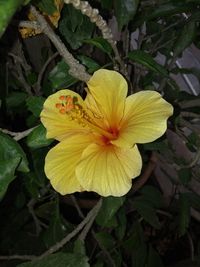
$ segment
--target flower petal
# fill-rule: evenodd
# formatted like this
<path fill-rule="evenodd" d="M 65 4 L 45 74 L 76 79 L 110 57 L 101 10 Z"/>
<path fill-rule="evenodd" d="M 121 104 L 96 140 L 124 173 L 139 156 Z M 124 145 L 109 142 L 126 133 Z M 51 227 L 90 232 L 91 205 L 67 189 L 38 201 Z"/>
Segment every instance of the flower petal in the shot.
<path fill-rule="evenodd" d="M 58 192 L 63 195 L 72 193 L 78 191 L 83 191 L 83 189 L 76 177 L 75 172 L 75 168 L 80 158 L 83 151 L 91 142 L 91 137 L 88 135 L 83 135 L 79 135 L 71 136 L 66 139 L 62 141 L 49 151 L 46 157 L 45 162 L 45 171 L 46 175 L 49 179 L 54 189 Z"/>
<path fill-rule="evenodd" d="M 127 83 L 123 76 L 117 72 L 103 69 L 99 69 L 101 70 L 96 71 L 91 78 L 87 83 L 89 91 L 95 100 L 101 113 L 108 123 L 108 126 L 112 127 L 116 127 L 119 123 L 123 115 L 124 109 L 125 100 L 127 93 Z"/>
<path fill-rule="evenodd" d="M 130 189 L 132 185 L 131 179 L 139 175 L 141 170 L 142 164 L 141 157 L 136 145 L 130 149 L 123 149 L 112 145 L 108 146 L 101 146 L 96 144 L 92 144 L 84 150 L 82 155 L 81 160 L 77 166 L 76 170 L 76 174 L 79 181 L 85 190 L 97 192 L 99 195 L 106 196 L 112 195 L 113 196 L 121 196 L 127 193 Z"/>
<path fill-rule="evenodd" d="M 66 102 L 63 102 L 60 98 L 67 96 L 72 97 L 70 98 L 76 97 L 80 106 L 84 107 L 85 106 L 84 102 L 80 96 L 76 93 L 70 90 L 64 89 L 66 90 L 61 90 L 52 95 L 50 95 L 47 99 L 44 104 L 44 106 L 40 116 L 41 116 L 41 120 L 47 130 L 47 138 L 54 138 L 58 140 L 61 140 L 67 136 L 71 134 L 83 132 L 83 133 L 88 131 L 87 127 L 82 125 L 82 124 L 77 123 L 77 121 L 70 118 L 70 116 L 65 113 L 61 113 L 62 105 L 60 108 L 59 105 L 61 105 Z"/>
<path fill-rule="evenodd" d="M 173 113 L 173 108 L 171 104 L 164 100 L 158 92 L 152 91 L 142 91 L 132 95 L 128 97 L 126 101 L 125 106 L 124 116 L 120 124 L 120 132 L 119 136 L 117 140 L 113 140 L 112 143 L 116 145 L 121 146 L 129 147 L 136 143 L 144 143 L 151 142 L 163 135 L 166 130 L 167 126 L 167 120 Z"/>

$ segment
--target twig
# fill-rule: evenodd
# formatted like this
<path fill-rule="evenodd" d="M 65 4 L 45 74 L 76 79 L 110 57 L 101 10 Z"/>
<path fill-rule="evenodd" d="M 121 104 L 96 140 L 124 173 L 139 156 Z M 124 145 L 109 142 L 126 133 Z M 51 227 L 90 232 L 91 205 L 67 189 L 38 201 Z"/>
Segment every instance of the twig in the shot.
<path fill-rule="evenodd" d="M 199 99 L 193 99 L 195 100 L 190 100 L 179 102 L 179 106 L 180 104 L 181 108 L 185 109 L 184 108 L 198 107 L 197 106 L 199 107 L 200 106 L 200 102 Z"/>
<path fill-rule="evenodd" d="M 37 259 L 37 256 L 33 255 L 12 255 L 8 256 L 0 255 L 0 260 L 13 260 L 17 259 L 22 260 L 26 260 L 31 261 Z"/>
<path fill-rule="evenodd" d="M 6 129 L 4 129 L 0 128 L 0 131 L 6 134 L 8 134 L 14 137 L 12 138 L 17 141 L 20 141 L 18 140 L 22 139 L 27 136 L 37 127 L 39 126 L 35 126 L 35 127 L 29 129 L 22 132 L 13 132 Z"/>
<path fill-rule="evenodd" d="M 107 24 L 107 23 L 102 17 L 99 13 L 98 9 L 93 9 L 87 1 L 73 0 L 65 0 L 63 1 L 67 4 L 72 4 L 74 7 L 75 8 L 81 11 L 84 15 L 88 16 L 91 22 L 96 24 L 96 25 L 100 30 L 102 32 L 103 38 L 107 40 L 110 44 L 114 52 L 116 61 L 119 63 L 121 71 L 126 77 L 127 75 L 126 67 L 120 56 L 119 52 L 117 48 L 116 43 L 113 39 L 113 36 L 111 30 Z"/>
<path fill-rule="evenodd" d="M 102 203 L 102 199 L 100 199 L 97 204 L 93 208 L 87 215 L 79 225 L 69 234 L 65 237 L 59 242 L 50 247 L 49 249 L 40 255 L 39 256 L 31 255 L 18 255 L 4 256 L 0 256 L 0 260 L 11 260 L 15 259 L 30 260 L 41 260 L 41 259 L 54 253 L 60 249 L 75 236 L 81 231 L 86 224 L 90 223 L 90 220 L 94 220 L 94 219 L 97 215 L 101 207 Z"/>
<path fill-rule="evenodd" d="M 101 207 L 102 203 L 102 199 L 100 199 L 96 205 L 87 215 L 80 224 L 76 227 L 74 231 L 73 231 L 64 238 L 62 240 L 51 247 L 46 251 L 38 257 L 37 258 L 38 260 L 43 258 L 57 251 L 61 248 L 75 236 L 79 233 L 84 226 L 90 222 L 90 220 L 94 220 L 94 219 L 98 213 Z"/>
<path fill-rule="evenodd" d="M 39 95 L 40 94 L 41 84 L 43 77 L 44 74 L 48 65 L 49 65 L 51 61 L 55 59 L 59 54 L 57 51 L 56 53 L 55 53 L 49 58 L 48 59 L 43 66 L 38 76 L 38 78 L 36 83 L 34 87 L 34 88 L 36 95 Z"/>
<path fill-rule="evenodd" d="M 65 61 L 69 66 L 69 73 L 74 77 L 85 82 L 87 82 L 90 78 L 91 76 L 86 72 L 85 67 L 78 62 L 69 52 L 59 37 L 60 36 L 57 36 L 48 23 L 42 15 L 38 12 L 34 6 L 31 6 L 31 11 L 36 18 L 38 22 L 43 33 L 47 35 L 57 49 L 59 53 L 63 58 Z"/>
<path fill-rule="evenodd" d="M 94 230 L 92 230 L 92 235 L 93 237 L 96 241 L 104 254 L 105 254 L 109 261 L 111 265 L 111 266 L 116 267 L 115 263 L 110 255 L 110 254 L 105 248 L 98 240 L 96 237 Z M 78 213 L 81 218 L 83 219 L 85 218 L 83 212 L 82 212 L 76 199 L 72 194 L 71 197 L 71 198 Z M 91 227 L 91 225 L 86 226 L 83 230 L 79 238 L 82 240 L 84 240 L 88 232 Z"/>
<path fill-rule="evenodd" d="M 194 257 L 195 259 L 194 254 L 194 246 L 192 238 L 189 232 L 187 232 L 187 237 L 189 242 L 190 248 L 190 253 L 191 261 L 194 261 Z"/>
<path fill-rule="evenodd" d="M 192 112 L 188 112 L 182 111 L 181 114 L 183 117 L 187 117 L 196 118 L 200 119 L 200 114 L 199 114 Z"/>
<path fill-rule="evenodd" d="M 23 72 L 21 65 L 22 58 L 20 61 L 18 58 L 18 57 L 11 53 L 8 54 L 13 58 L 15 65 L 17 73 L 13 72 L 14 77 L 19 81 L 25 90 L 29 95 L 33 95 L 32 93 L 31 86 L 29 85 L 24 77 Z"/>
<path fill-rule="evenodd" d="M 31 199 L 28 203 L 27 206 L 29 210 L 30 214 L 31 214 L 35 224 L 36 230 L 36 236 L 39 236 L 39 232 L 40 233 L 42 228 L 41 227 L 40 222 L 36 215 L 35 216 L 34 207 L 36 203 L 36 200 L 35 199 Z"/>
<path fill-rule="evenodd" d="M 80 217 L 80 218 L 84 219 L 85 218 L 83 213 L 80 208 L 78 203 L 74 195 L 72 195 L 70 196 L 77 211 Z"/>
<path fill-rule="evenodd" d="M 40 26 L 38 22 L 34 21 L 20 21 L 19 26 L 20 27 L 24 28 L 28 28 L 37 29 L 35 30 L 40 29 Z"/>
<path fill-rule="evenodd" d="M 129 193 L 129 194 L 133 194 L 141 188 L 147 181 L 151 175 L 156 166 L 157 158 L 155 154 L 156 153 L 152 153 L 151 157 L 147 166 L 143 173 L 133 185 L 133 186 L 130 192 Z"/>

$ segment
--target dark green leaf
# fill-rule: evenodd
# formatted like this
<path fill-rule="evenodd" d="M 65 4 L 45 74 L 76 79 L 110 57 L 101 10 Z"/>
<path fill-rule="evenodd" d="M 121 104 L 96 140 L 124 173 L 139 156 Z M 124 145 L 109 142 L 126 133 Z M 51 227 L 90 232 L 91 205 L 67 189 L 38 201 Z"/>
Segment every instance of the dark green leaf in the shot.
<path fill-rule="evenodd" d="M 153 246 L 149 246 L 149 250 L 147 263 L 147 267 L 164 267 L 164 266 L 161 259 L 159 255 L 152 247 Z"/>
<path fill-rule="evenodd" d="M 123 26 L 127 25 L 130 20 L 133 19 L 134 16 L 137 10 L 138 5 L 139 1 L 140 0 L 115 0 L 114 3 L 114 9 L 115 15 L 117 19 L 118 25 L 119 30 L 121 30 Z"/>
<path fill-rule="evenodd" d="M 60 267 L 89 267 L 88 260 L 87 258 L 76 254 L 68 253 L 64 253 L 60 252 L 52 255 L 50 255 L 40 260 L 36 260 L 31 262 L 28 262 L 17 265 L 17 267 Z"/>
<path fill-rule="evenodd" d="M 66 42 L 69 43 L 72 48 L 75 49 L 79 48 L 82 44 L 85 39 L 90 39 L 94 28 L 94 24 L 90 22 L 89 18 L 81 13 L 80 11 L 76 9 L 71 5 L 65 5 L 62 13 L 63 15 L 61 20 L 59 24 L 59 30 Z"/>
<path fill-rule="evenodd" d="M 155 208 L 160 208 L 162 207 L 164 203 L 163 198 L 161 193 L 156 187 L 148 185 L 146 185 L 139 191 L 142 193 L 142 197 L 139 197 L 143 200 L 145 200 Z"/>
<path fill-rule="evenodd" d="M 110 249 L 114 247 L 115 241 L 113 237 L 108 233 L 104 232 L 98 232 L 100 233 L 96 233 L 95 236 L 98 241 L 98 243 L 99 243 L 104 247 L 107 249 Z"/>
<path fill-rule="evenodd" d="M 74 248 L 73 252 L 76 254 L 80 255 L 85 256 L 86 254 L 85 244 L 83 240 L 77 239 L 74 244 Z"/>
<path fill-rule="evenodd" d="M 2 36 L 10 20 L 18 8 L 23 4 L 24 0 L 0 0 L 0 37 Z"/>
<path fill-rule="evenodd" d="M 184 5 L 181 3 L 169 3 L 171 2 L 162 5 L 159 5 L 148 11 L 147 14 L 146 19 L 150 20 L 151 19 L 158 18 L 156 17 L 170 16 L 174 14 L 190 11 L 192 10 L 193 6 L 190 4 L 184 4 Z"/>
<path fill-rule="evenodd" d="M 88 73 L 92 73 L 91 74 L 97 70 L 100 69 L 100 65 L 95 61 L 91 58 L 83 55 L 79 55 L 81 56 L 78 56 L 78 58 L 82 64 L 86 66 L 88 70 Z"/>
<path fill-rule="evenodd" d="M 49 15 L 51 15 L 57 10 L 55 5 L 55 1 L 53 0 L 39 0 L 41 1 L 36 1 L 38 2 L 37 5 L 38 6 L 40 10 L 48 14 Z"/>
<path fill-rule="evenodd" d="M 52 139 L 47 139 L 46 136 L 46 131 L 45 127 L 41 124 L 36 128 L 28 135 L 27 140 L 27 145 L 32 148 L 38 148 L 50 145 L 53 141 Z"/>
<path fill-rule="evenodd" d="M 190 21 L 184 26 L 180 34 L 178 39 L 175 43 L 175 46 L 173 50 L 174 51 L 174 55 L 172 56 L 176 57 L 180 55 L 183 51 L 186 48 L 191 44 L 194 39 L 196 31 L 196 25 L 194 21 Z"/>
<path fill-rule="evenodd" d="M 189 225 L 190 217 L 190 202 L 187 194 L 183 193 L 181 193 L 179 197 L 179 232 L 180 236 L 184 235 L 186 232 Z"/>
<path fill-rule="evenodd" d="M 134 201 L 134 206 L 138 212 L 144 219 L 147 222 L 155 228 L 158 229 L 160 229 L 161 226 L 157 216 L 155 210 L 148 201 L 142 199 L 138 199 Z"/>
<path fill-rule="evenodd" d="M 43 239 L 46 246 L 47 247 L 49 247 L 63 239 L 66 234 L 66 228 L 62 218 L 59 211 L 59 205 L 58 201 L 54 201 L 56 202 L 52 203 L 51 210 L 51 214 L 49 215 L 50 219 L 50 223 L 48 228 L 46 230 L 43 235 Z M 41 209 L 40 212 L 41 214 Z"/>
<path fill-rule="evenodd" d="M 104 227 L 108 223 L 118 210 L 123 204 L 125 200 L 125 197 L 107 197 L 103 199 L 103 201 L 102 206 L 99 213 L 98 214 L 96 218 L 97 223 L 102 226 Z"/>
<path fill-rule="evenodd" d="M 109 45 L 108 41 L 101 37 L 98 37 L 90 39 L 85 39 L 84 42 L 90 44 L 94 45 L 95 46 L 101 50 L 106 53 L 110 56 L 112 52 L 112 48 L 110 44 Z"/>
<path fill-rule="evenodd" d="M 166 141 L 155 141 L 150 143 L 144 144 L 143 143 L 143 147 L 145 150 L 156 151 L 162 152 L 167 150 L 168 148 L 167 143 L 166 145 Z"/>
<path fill-rule="evenodd" d="M 128 239 L 125 241 L 123 247 L 124 245 L 125 249 L 129 251 L 130 252 L 137 250 L 139 247 L 143 247 L 145 240 L 143 230 L 139 222 L 135 222 L 132 227 L 132 232 Z"/>
<path fill-rule="evenodd" d="M 27 97 L 27 94 L 22 92 L 12 92 L 6 99 L 6 104 L 8 109 L 10 109 L 22 106 L 23 104 L 24 106 L 24 103 Z"/>
<path fill-rule="evenodd" d="M 150 70 L 165 77 L 169 76 L 168 75 L 168 71 L 161 65 L 154 60 L 151 55 L 150 55 L 143 51 L 139 50 L 137 50 L 130 52 L 128 55 L 129 58 L 135 62 L 136 62 L 144 66 Z"/>
<path fill-rule="evenodd" d="M 10 160 L 0 160 L 0 200 L 2 199 L 6 192 L 9 185 L 15 178 L 14 174 L 15 172 L 15 170 L 19 164 L 21 159 L 18 155 L 17 157 L 9 159 Z"/>
<path fill-rule="evenodd" d="M 28 110 L 32 112 L 35 117 L 39 117 L 42 110 L 45 99 L 46 98 L 35 96 L 31 96 L 26 100 L 26 104 L 28 108 Z"/>
<path fill-rule="evenodd" d="M 66 88 L 76 83 L 78 80 L 73 77 L 68 73 L 69 69 L 69 67 L 65 62 L 64 60 L 61 60 L 54 68 L 49 74 L 49 77 L 48 77 L 51 83 L 51 86 L 53 90 L 54 93 L 57 89 Z"/>
<path fill-rule="evenodd" d="M 132 253 L 132 262 L 133 262 L 132 266 L 137 267 L 147 267 L 145 266 L 147 255 L 147 244 L 143 243 L 133 252 L 135 253 Z"/>
<path fill-rule="evenodd" d="M 111 0 L 101 0 L 101 2 L 102 8 L 109 9 L 111 9 L 113 4 Z"/>
<path fill-rule="evenodd" d="M 120 240 L 122 240 L 125 234 L 127 225 L 127 219 L 126 215 L 125 210 L 122 206 L 118 212 L 117 216 L 118 222 L 118 227 L 115 229 L 116 235 Z"/>
<path fill-rule="evenodd" d="M 183 185 L 187 185 L 191 179 L 192 174 L 190 169 L 188 168 L 182 168 L 178 171 L 178 175 L 180 180 Z"/>
<path fill-rule="evenodd" d="M 191 206 L 196 209 L 199 210 L 200 210 L 200 196 L 196 194 L 193 192 L 192 193 L 190 192 L 186 193 L 183 194 L 187 195 L 188 198 Z"/>
<path fill-rule="evenodd" d="M 28 162 L 26 158 L 26 156 L 24 152 L 18 143 L 12 138 L 7 135 L 0 132 L 0 161 L 7 161 L 12 160 L 12 159 L 17 157 L 21 158 L 21 161 L 17 169 L 19 171 L 24 172 L 28 172 L 29 170 L 28 166 Z"/>

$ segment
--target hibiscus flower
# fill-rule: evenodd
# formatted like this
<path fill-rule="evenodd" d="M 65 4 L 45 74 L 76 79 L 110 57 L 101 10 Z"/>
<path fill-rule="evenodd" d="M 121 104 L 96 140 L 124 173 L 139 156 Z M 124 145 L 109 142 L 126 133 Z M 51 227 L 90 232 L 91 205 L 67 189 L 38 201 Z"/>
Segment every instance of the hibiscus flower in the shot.
<path fill-rule="evenodd" d="M 159 93 L 154 91 L 142 91 L 134 94 L 127 97 L 127 83 L 123 76 L 115 71 L 101 69 L 96 71 L 87 83 L 87 95 L 84 101 L 79 94 L 67 89 L 61 90 L 48 97 L 44 104 L 44 107 L 41 113 L 41 120 L 47 130 L 47 138 L 54 138 L 60 142 L 48 152 L 45 161 L 45 172 L 55 190 L 63 195 L 83 191 L 93 191 L 102 196 L 121 196 L 127 193 L 130 189 L 132 185 L 132 179 L 140 175 L 142 164 L 141 156 L 138 150 L 137 143 L 140 144 L 151 142 L 163 135 L 166 130 L 168 117 L 172 115 L 173 111 L 172 105 L 165 101 Z"/>

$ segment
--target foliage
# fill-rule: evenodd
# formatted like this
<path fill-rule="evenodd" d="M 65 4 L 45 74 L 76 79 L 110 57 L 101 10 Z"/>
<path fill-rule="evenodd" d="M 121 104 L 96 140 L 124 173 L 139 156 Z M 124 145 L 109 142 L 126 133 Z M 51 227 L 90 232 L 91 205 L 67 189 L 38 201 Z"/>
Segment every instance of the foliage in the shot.
<path fill-rule="evenodd" d="M 200 0 L 162 0 L 158 1 L 136 0 L 90 0 L 91 7 L 97 8 L 112 29 L 121 60 L 117 57 L 115 49 L 108 39 L 103 38 L 101 32 L 89 18 L 71 5 L 65 4 L 61 12 L 58 28 L 53 29 L 74 57 L 85 67 L 87 72 L 91 74 L 99 68 L 118 69 L 128 80 L 130 94 L 142 90 L 156 90 L 162 93 L 163 97 L 174 106 L 174 115 L 169 119 L 167 133 L 157 141 L 139 146 L 143 161 L 142 175 L 133 183 L 133 187 L 127 196 L 119 198 L 110 197 L 104 198 L 102 206 L 92 226 L 87 224 L 71 239 L 52 254 L 39 258 L 2 259 L 1 255 L 41 255 L 71 233 L 95 205 L 99 197 L 93 193 L 78 193 L 71 196 L 60 196 L 50 186 L 44 172 L 45 157 L 54 141 L 46 138 L 46 131 L 40 122 L 39 116 L 46 97 L 62 88 L 70 88 L 85 97 L 84 89 L 85 84 L 72 75 L 70 68 L 62 56 L 56 54 L 56 49 L 46 36 L 42 34 L 22 40 L 18 28 L 19 22 L 27 19 L 27 12 L 31 4 L 37 7 L 40 11 L 51 16 L 56 10 L 54 1 L 39 0 L 23 1 L 0 1 L 0 128 L 0 218 L 0 233 L 1 266 L 11 267 L 18 266 L 70 266 L 79 267 L 90 266 L 95 267 L 118 266 L 157 267 L 200 266 L 199 240 L 200 204 L 200 130 L 199 126 L 200 110 L 200 65 L 180 64 L 188 50 L 194 59 L 199 56 Z M 199 87 L 190 86 L 194 81 Z M 33 131 L 25 131 L 31 127 Z"/>

